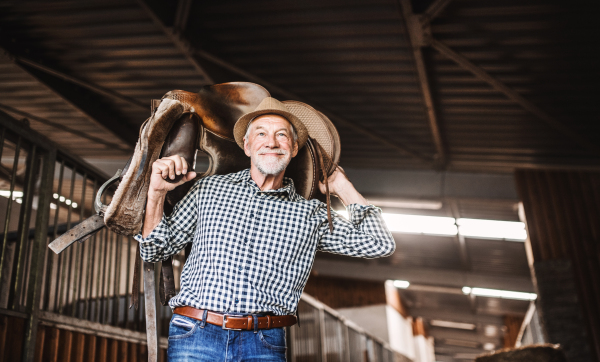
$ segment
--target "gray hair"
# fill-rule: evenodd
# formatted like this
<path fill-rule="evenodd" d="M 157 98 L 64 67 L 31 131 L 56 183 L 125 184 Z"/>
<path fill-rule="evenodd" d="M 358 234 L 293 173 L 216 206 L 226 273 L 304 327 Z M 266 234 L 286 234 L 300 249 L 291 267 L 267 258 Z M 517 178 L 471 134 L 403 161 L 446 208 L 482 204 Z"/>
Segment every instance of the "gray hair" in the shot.
<path fill-rule="evenodd" d="M 294 140 L 294 144 L 296 144 L 298 140 L 298 136 L 294 126 L 290 121 L 286 119 L 291 126 L 293 139 Z M 250 131 L 250 126 L 255 119 L 261 116 L 257 116 L 248 123 L 247 127 L 246 132 L 243 138 L 246 141 L 248 141 L 248 139 Z"/>

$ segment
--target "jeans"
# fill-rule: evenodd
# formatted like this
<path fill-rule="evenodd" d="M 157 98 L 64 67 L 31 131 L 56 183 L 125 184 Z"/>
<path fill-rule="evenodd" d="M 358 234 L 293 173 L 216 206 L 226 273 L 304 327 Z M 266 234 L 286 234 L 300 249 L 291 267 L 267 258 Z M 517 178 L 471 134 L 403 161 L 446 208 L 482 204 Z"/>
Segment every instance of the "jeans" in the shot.
<path fill-rule="evenodd" d="M 176 314 L 174 314 L 169 327 L 168 350 L 167 349 L 168 361 L 195 361 L 226 362 L 233 361 L 237 362 L 248 361 L 286 361 L 286 355 L 285 328 L 260 329 L 256 333 L 252 331 L 223 330 L 221 326 L 214 325 Z"/>

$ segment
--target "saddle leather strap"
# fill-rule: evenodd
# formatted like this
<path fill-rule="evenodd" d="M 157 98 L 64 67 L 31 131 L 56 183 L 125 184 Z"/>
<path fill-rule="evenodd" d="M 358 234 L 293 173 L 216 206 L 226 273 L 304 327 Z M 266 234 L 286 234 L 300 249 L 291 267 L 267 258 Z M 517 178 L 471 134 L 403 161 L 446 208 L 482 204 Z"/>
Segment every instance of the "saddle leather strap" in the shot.
<path fill-rule="evenodd" d="M 159 293 L 161 304 L 164 306 L 168 305 L 169 300 L 176 295 L 175 289 L 174 276 L 172 262 L 172 257 L 162 261 L 161 274 L 161 279 L 162 283 L 159 283 Z"/>
<path fill-rule="evenodd" d="M 252 315 L 244 316 L 233 316 L 210 311 L 208 311 L 207 314 L 206 322 L 215 325 L 220 326 L 224 329 L 245 330 L 254 330 L 254 319 Z M 267 329 L 291 326 L 297 323 L 297 317 L 294 315 L 272 316 L 268 315 L 263 317 L 257 317 L 258 323 L 257 329 Z M 205 310 L 198 309 L 188 306 L 174 308 L 174 313 L 201 321 Z"/>
<path fill-rule="evenodd" d="M 135 262 L 132 287 L 131 294 L 131 305 L 129 306 L 130 310 L 133 306 L 137 311 L 139 308 L 139 293 L 140 289 L 139 285 L 140 281 L 140 263 L 141 259 L 140 252 L 140 244 L 136 242 L 137 245 L 136 252 Z"/>
<path fill-rule="evenodd" d="M 323 181 L 325 185 L 326 191 L 327 213 L 329 225 L 330 233 L 332 233 L 334 229 L 333 226 L 331 214 L 331 204 L 329 188 L 328 183 L 328 179 L 327 170 L 325 170 L 325 165 L 323 157 L 323 153 L 320 145 L 314 138 L 312 140 L 315 144 L 315 148 L 317 155 L 319 159 L 319 167 L 321 168 L 323 176 Z"/>

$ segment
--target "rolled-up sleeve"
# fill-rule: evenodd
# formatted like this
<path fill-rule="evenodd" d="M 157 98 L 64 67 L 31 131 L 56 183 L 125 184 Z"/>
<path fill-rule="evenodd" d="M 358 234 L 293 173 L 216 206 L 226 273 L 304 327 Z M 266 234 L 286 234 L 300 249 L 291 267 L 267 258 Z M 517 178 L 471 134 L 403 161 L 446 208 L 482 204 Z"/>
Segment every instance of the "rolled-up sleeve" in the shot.
<path fill-rule="evenodd" d="M 333 211 L 332 212 L 334 227 L 334 231 L 330 234 L 328 222 L 326 221 L 319 227 L 320 239 L 318 250 L 339 254 L 358 257 L 369 258 L 385 257 L 393 254 L 395 250 L 396 244 L 381 215 L 381 209 L 372 205 L 367 205 L 352 204 L 347 207 L 347 211 L 349 215 L 349 221 L 343 218 Z M 322 209 L 318 212 L 326 212 L 326 210 Z"/>
<path fill-rule="evenodd" d="M 156 262 L 164 260 L 177 253 L 184 248 L 187 243 L 193 242 L 198 218 L 198 191 L 199 183 L 197 182 L 182 199 L 178 202 L 170 216 L 163 216 L 160 222 L 149 235 L 144 239 L 141 234 L 134 235 L 134 239 L 140 243 L 140 250 L 141 258 L 148 262 Z"/>

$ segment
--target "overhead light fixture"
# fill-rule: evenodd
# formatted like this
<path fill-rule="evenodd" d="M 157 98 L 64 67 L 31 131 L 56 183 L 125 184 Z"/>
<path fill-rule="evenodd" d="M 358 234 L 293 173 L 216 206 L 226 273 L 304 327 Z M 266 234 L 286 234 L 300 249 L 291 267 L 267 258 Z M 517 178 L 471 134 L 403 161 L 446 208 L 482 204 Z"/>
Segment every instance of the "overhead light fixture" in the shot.
<path fill-rule="evenodd" d="M 533 293 L 520 292 L 512 291 L 501 290 L 482 288 L 472 288 L 466 286 L 462 288 L 463 293 L 467 295 L 473 295 L 477 296 L 499 298 L 506 299 L 523 300 L 527 300 L 532 301 L 537 299 L 537 294 Z"/>
<path fill-rule="evenodd" d="M 391 232 L 428 235 L 449 236 L 461 235 L 468 237 L 511 240 L 512 241 L 525 241 L 527 237 L 525 224 L 521 222 L 516 222 L 492 220 L 462 218 L 458 219 L 447 217 L 430 216 L 389 213 L 382 213 L 382 216 L 385 221 L 388 228 Z M 350 218 L 346 210 L 335 211 L 346 219 Z"/>
<path fill-rule="evenodd" d="M 13 191 L 12 194 L 12 199 L 15 200 L 23 197 L 23 192 L 21 191 Z M 0 196 L 7 198 L 10 198 L 11 196 L 11 191 L 9 190 L 0 190 Z"/>
<path fill-rule="evenodd" d="M 369 198 L 369 202 L 379 207 L 400 208 L 416 209 L 437 210 L 441 209 L 444 204 L 440 201 L 429 200 L 407 199 L 377 199 Z"/>
<path fill-rule="evenodd" d="M 409 287 L 410 285 L 411 284 L 407 281 L 401 280 L 394 280 L 393 282 L 393 286 L 400 289 L 405 289 Z"/>
<path fill-rule="evenodd" d="M 78 206 L 78 204 L 67 198 L 58 194 L 59 193 L 54 193 L 53 196 L 53 198 L 57 200 L 61 203 L 65 203 L 68 207 L 70 204 L 71 208 L 77 208 Z M 51 210 L 52 209 L 56 209 L 56 204 L 51 204 Z M 52 207 L 52 205 L 54 205 L 54 207 Z"/>
<path fill-rule="evenodd" d="M 484 335 L 487 337 L 496 337 L 498 334 L 498 327 L 494 325 L 486 325 L 484 328 Z"/>
<path fill-rule="evenodd" d="M 521 222 L 503 221 L 478 219 L 460 218 L 456 222 L 458 226 L 458 233 L 464 236 L 473 237 L 503 239 L 524 241 L 527 237 L 525 226 L 525 224 Z"/>
<path fill-rule="evenodd" d="M 483 349 L 489 351 L 493 351 L 496 347 L 494 343 L 488 343 L 490 342 L 483 344 Z"/>
<path fill-rule="evenodd" d="M 442 235 L 452 236 L 457 234 L 457 228 L 454 218 L 446 217 L 411 215 L 383 213 L 382 216 L 391 232 L 398 232 L 419 234 Z"/>
<path fill-rule="evenodd" d="M 475 324 L 469 323 L 465 323 L 449 321 L 441 320 L 430 320 L 430 325 L 438 327 L 449 328 L 465 330 L 475 330 L 476 326 Z"/>

